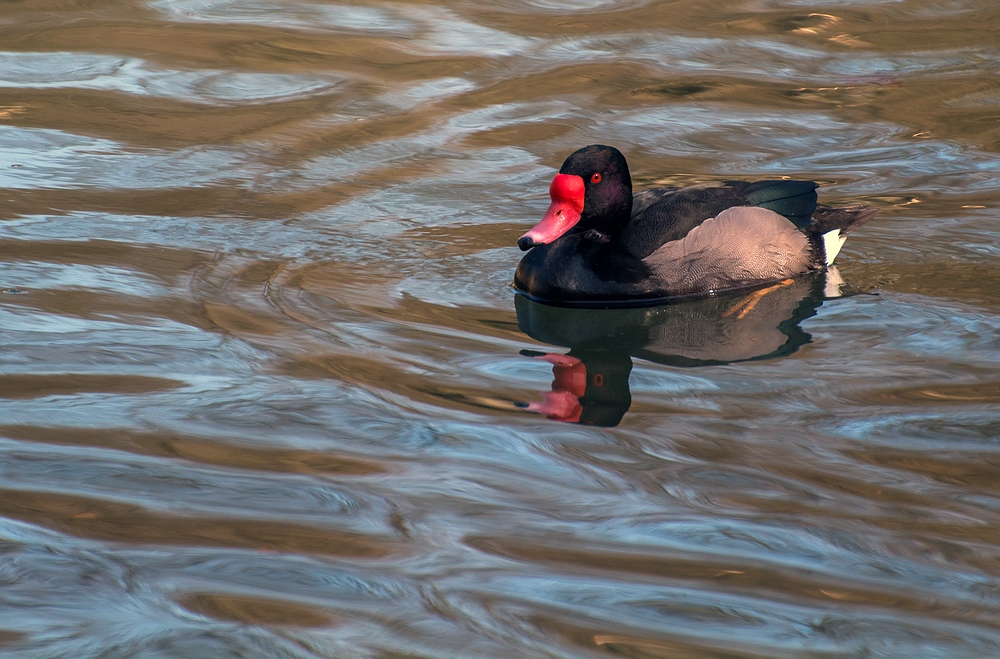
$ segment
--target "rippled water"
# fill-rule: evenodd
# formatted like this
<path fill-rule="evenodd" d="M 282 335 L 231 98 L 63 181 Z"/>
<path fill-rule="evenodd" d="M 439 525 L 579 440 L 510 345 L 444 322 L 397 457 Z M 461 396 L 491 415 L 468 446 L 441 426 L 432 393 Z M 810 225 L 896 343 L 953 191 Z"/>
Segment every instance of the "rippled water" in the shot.
<path fill-rule="evenodd" d="M 15 0 L 0 5 L 0 569 L 0 654 L 18 658 L 305 657 L 983 657 L 1000 655 L 1000 230 L 1000 9 L 994 0 L 662 2 L 619 0 L 338 4 L 284 0 Z M 755 301 L 739 296 L 661 308 L 600 312 L 541 308 L 511 293 L 517 237 L 542 216 L 550 177 L 568 152 L 597 141 L 625 151 L 638 186 L 786 175 L 819 180 L 825 203 L 877 205 L 881 215 L 851 238 L 838 262 L 848 296 L 827 300 L 824 281 L 807 278 Z"/>

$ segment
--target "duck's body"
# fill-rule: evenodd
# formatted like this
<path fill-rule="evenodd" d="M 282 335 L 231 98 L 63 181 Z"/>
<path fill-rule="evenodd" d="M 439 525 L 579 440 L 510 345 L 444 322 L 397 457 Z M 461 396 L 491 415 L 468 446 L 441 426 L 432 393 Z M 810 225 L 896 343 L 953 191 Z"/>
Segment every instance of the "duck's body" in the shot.
<path fill-rule="evenodd" d="M 877 210 L 861 206 L 839 209 L 817 206 L 816 183 L 805 181 L 781 180 L 753 182 L 730 181 L 712 185 L 644 190 L 633 196 L 627 164 L 622 154 L 612 147 L 593 145 L 575 152 L 567 159 L 549 190 L 553 201 L 543 220 L 517 242 L 521 248 L 530 250 L 516 268 L 514 287 L 535 300 L 559 304 L 610 305 L 646 303 L 667 298 L 702 296 L 781 280 L 832 264 L 848 232 L 871 219 Z"/>

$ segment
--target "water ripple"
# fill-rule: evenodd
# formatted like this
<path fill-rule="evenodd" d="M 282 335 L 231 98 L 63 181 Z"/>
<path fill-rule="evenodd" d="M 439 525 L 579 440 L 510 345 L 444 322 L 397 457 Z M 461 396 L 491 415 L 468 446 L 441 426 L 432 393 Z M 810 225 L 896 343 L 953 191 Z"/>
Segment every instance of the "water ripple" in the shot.
<path fill-rule="evenodd" d="M 176 0 L 98 5 L 80 0 L 28 0 L 0 8 L 0 472 L 0 652 L 18 657 L 603 657 L 996 656 L 1000 647 L 997 555 L 1000 334 L 995 209 L 1000 207 L 995 36 L 1000 15 L 988 0 L 809 3 L 765 0 L 720 7 L 691 1 L 527 0 L 505 5 Z M 628 404 L 613 428 L 561 423 L 522 408 L 558 389 L 549 355 L 567 352 L 523 332 L 509 286 L 518 255 L 515 239 L 546 210 L 548 183 L 567 153 L 587 143 L 612 143 L 626 151 L 637 187 L 785 176 L 818 179 L 824 203 L 878 205 L 881 214 L 848 242 L 839 261 L 847 295 L 775 322 L 740 361 L 677 359 L 669 308 L 648 314 L 657 341 L 619 355 L 631 325 L 607 342 Z M 712 355 L 712 326 L 678 324 L 702 335 L 698 354 Z"/>

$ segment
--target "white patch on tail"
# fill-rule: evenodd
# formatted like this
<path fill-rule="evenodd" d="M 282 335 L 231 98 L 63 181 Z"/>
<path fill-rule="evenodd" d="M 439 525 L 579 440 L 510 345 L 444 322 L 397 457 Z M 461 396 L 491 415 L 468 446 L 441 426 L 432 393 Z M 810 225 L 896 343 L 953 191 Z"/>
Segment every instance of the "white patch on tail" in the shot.
<path fill-rule="evenodd" d="M 845 243 L 848 236 L 841 236 L 840 229 L 835 229 L 822 235 L 826 257 L 826 264 L 829 266 L 833 264 L 836 257 Z"/>

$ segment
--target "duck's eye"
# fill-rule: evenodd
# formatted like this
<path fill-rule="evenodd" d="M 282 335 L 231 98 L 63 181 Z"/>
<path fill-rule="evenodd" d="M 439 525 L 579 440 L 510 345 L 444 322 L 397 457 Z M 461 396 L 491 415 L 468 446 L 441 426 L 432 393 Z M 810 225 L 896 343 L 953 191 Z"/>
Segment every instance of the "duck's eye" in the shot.
<path fill-rule="evenodd" d="M 600 183 L 602 179 L 602 175 L 599 173 L 594 173 L 591 177 L 591 181 L 594 183 Z"/>

